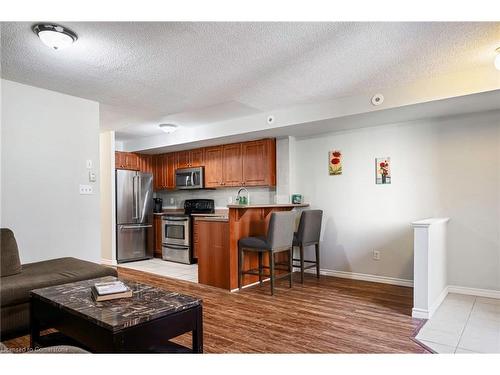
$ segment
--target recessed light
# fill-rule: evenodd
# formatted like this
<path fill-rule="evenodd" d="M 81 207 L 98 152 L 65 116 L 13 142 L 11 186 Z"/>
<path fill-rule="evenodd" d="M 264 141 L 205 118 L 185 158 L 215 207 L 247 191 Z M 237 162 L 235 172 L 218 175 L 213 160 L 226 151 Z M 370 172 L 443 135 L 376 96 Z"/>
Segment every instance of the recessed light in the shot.
<path fill-rule="evenodd" d="M 160 124 L 159 126 L 161 130 L 165 132 L 166 133 L 171 133 L 177 130 L 178 126 L 174 124 Z"/>
<path fill-rule="evenodd" d="M 38 36 L 43 43 L 50 48 L 55 50 L 59 50 L 69 46 L 75 42 L 78 38 L 76 34 L 72 31 L 62 26 L 55 24 L 47 24 L 38 24 L 34 25 L 32 29 L 34 33 Z"/>
<path fill-rule="evenodd" d="M 496 56 L 494 62 L 495 68 L 498 70 L 500 70 L 500 47 L 499 47 L 494 51 L 496 52 Z"/>

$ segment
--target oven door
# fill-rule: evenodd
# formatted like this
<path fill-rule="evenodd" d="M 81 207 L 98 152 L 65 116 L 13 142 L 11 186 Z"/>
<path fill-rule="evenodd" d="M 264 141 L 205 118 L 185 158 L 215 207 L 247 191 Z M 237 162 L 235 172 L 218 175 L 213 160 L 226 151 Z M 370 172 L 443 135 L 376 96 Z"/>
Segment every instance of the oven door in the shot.
<path fill-rule="evenodd" d="M 168 244 L 172 244 L 186 246 L 190 246 L 190 232 L 189 217 L 164 217 L 162 220 L 162 242 L 164 245 Z"/>

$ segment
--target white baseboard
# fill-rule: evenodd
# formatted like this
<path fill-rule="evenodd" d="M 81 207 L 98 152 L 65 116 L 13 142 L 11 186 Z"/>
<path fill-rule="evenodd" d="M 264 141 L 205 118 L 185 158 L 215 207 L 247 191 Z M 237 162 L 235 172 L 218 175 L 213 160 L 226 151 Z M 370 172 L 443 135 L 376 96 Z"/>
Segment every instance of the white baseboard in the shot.
<path fill-rule="evenodd" d="M 448 288 L 448 293 L 454 293 L 488 298 L 500 299 L 500 290 L 474 288 L 458 286 L 450 285 L 446 288 Z"/>
<path fill-rule="evenodd" d="M 427 310 L 416 308 L 412 308 L 412 317 L 418 319 L 429 319 L 429 311 Z"/>
<path fill-rule="evenodd" d="M 402 279 L 383 276 L 350 272 L 324 269 L 320 269 L 320 274 L 323 275 L 351 279 L 381 283 L 402 286 L 409 287 L 413 287 L 413 280 Z M 317 271 L 310 269 L 305 272 L 311 273 L 315 273 Z"/>
<path fill-rule="evenodd" d="M 117 266 L 117 262 L 116 260 L 112 260 L 103 258 L 101 258 L 101 264 L 111 266 Z"/>

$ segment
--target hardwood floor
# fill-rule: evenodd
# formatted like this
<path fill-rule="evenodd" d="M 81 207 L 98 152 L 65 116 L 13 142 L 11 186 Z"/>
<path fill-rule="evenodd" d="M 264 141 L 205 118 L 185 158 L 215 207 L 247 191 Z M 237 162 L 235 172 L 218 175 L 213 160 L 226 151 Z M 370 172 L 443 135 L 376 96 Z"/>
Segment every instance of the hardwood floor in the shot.
<path fill-rule="evenodd" d="M 270 297 L 268 285 L 247 288 L 238 293 L 231 293 L 221 289 L 168 278 L 124 268 L 118 268 L 119 276 L 202 298 L 204 306 L 204 352 L 209 353 L 429 353 L 425 349 L 412 340 L 413 334 L 422 321 L 411 318 L 412 288 L 323 276 L 318 280 L 310 275 L 305 276 L 305 285 L 295 282 L 292 289 L 288 289 L 286 280 L 278 281 L 274 297 Z M 29 344 L 29 337 L 25 336 L 5 342 L 8 347 L 21 347 Z M 174 341 L 190 346 L 190 335 L 182 335 Z M 298 274 L 293 277 L 298 282 Z"/>

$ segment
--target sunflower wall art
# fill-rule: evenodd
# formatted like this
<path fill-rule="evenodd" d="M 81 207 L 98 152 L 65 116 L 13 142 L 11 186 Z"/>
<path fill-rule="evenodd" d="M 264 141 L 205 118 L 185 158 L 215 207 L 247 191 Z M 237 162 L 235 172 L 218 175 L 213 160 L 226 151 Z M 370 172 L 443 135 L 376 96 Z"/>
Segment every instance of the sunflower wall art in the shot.
<path fill-rule="evenodd" d="M 340 150 L 334 150 L 329 152 L 329 175 L 341 175 L 342 173 L 342 156 L 343 156 Z"/>
<path fill-rule="evenodd" d="M 376 158 L 376 184 L 391 184 L 391 178 L 390 161 L 390 157 L 386 157 L 384 158 Z"/>

